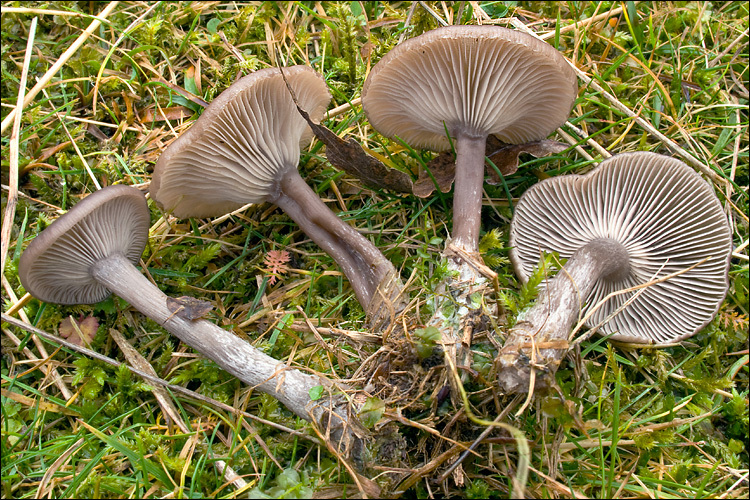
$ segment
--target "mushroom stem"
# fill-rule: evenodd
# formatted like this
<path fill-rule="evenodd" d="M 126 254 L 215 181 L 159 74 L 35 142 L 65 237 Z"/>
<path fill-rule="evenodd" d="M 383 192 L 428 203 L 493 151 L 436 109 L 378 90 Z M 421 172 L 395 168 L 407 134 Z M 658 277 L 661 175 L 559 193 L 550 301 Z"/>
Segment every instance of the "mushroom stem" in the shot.
<path fill-rule="evenodd" d="M 455 186 L 453 212 L 453 244 L 470 254 L 476 253 L 478 249 L 478 243 L 481 224 L 482 190 L 484 179 L 484 173 L 485 151 L 487 136 L 475 137 L 464 134 L 458 134 L 456 138 Z"/>
<path fill-rule="evenodd" d="M 519 318 L 511 330 L 499 355 L 498 383 L 505 393 L 529 392 L 532 366 L 535 371 L 534 389 L 548 388 L 554 380 L 554 375 L 569 346 L 569 336 L 573 323 L 578 317 L 585 297 L 590 293 L 597 280 L 601 278 L 616 279 L 629 273 L 630 265 L 627 250 L 618 242 L 605 238 L 598 238 L 578 249 L 553 279 L 549 280 L 537 299 L 536 304 Z"/>
<path fill-rule="evenodd" d="M 295 168 L 288 168 L 281 178 L 279 196 L 268 200 L 277 205 L 298 224 L 307 235 L 336 261 L 351 284 L 358 300 L 368 314 L 373 325 L 379 325 L 404 308 L 404 302 L 401 296 L 402 285 L 398 274 L 394 267 L 377 248 L 365 237 L 334 214 L 302 178 Z"/>
<path fill-rule="evenodd" d="M 470 348 L 473 326 L 482 312 L 473 303 L 472 297 L 484 291 L 487 281 L 478 270 L 477 264 L 484 265 L 478 251 L 478 243 L 481 224 L 482 192 L 484 173 L 485 152 L 487 136 L 479 137 L 459 132 L 455 137 L 455 148 L 456 156 L 452 238 L 442 255 L 447 261 L 449 273 L 448 279 L 437 286 L 434 303 L 435 311 L 427 324 L 439 328 L 446 349 L 445 354 L 458 366 L 470 366 Z M 454 384 L 455 380 L 451 378 L 449 383 Z"/>
<path fill-rule="evenodd" d="M 320 424 L 325 418 L 330 409 L 340 414 L 345 421 L 345 409 L 340 407 L 339 403 L 327 399 L 316 402 L 310 399 L 309 390 L 321 384 L 330 390 L 335 390 L 330 381 L 316 376 L 305 374 L 269 356 L 209 321 L 203 320 L 189 321 L 171 312 L 166 305 L 167 296 L 155 286 L 121 253 L 116 253 L 92 265 L 90 272 L 94 279 L 125 300 L 142 313 L 159 324 L 182 341 L 216 363 L 229 373 L 262 392 L 272 395 L 298 416 L 309 421 L 314 420 Z"/>

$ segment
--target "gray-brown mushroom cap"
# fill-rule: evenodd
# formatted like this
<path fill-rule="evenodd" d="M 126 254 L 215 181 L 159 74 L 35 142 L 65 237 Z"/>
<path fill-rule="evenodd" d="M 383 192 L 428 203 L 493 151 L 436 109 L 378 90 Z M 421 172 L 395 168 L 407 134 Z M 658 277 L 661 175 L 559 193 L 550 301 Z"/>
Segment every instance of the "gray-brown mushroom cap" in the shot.
<path fill-rule="evenodd" d="M 37 236 L 28 246 L 20 258 L 19 267 L 19 279 L 28 293 L 42 301 L 61 304 L 89 304 L 98 302 L 108 297 L 112 292 L 93 278 L 90 271 L 94 264 L 116 253 L 120 253 L 133 263 L 138 263 L 147 242 L 150 223 L 150 215 L 145 197 L 138 189 L 128 186 L 118 185 L 106 187 L 87 196 Z"/>
<path fill-rule="evenodd" d="M 525 282 L 539 261 L 540 252 L 558 252 L 561 258 L 569 258 L 580 248 L 596 240 L 622 245 L 628 259 L 626 271 L 597 281 L 588 297 L 582 315 L 612 292 L 644 284 L 653 279 L 684 270 L 710 257 L 707 261 L 692 269 L 660 283 L 649 285 L 627 307 L 624 303 L 634 297 L 635 291 L 618 295 L 610 299 L 586 321 L 586 325 L 592 327 L 599 324 L 620 307 L 626 306 L 598 330 L 616 340 L 640 343 L 660 343 L 680 340 L 695 334 L 713 318 L 724 298 L 728 287 L 728 266 L 731 253 L 731 232 L 724 211 L 710 186 L 693 170 L 678 160 L 647 152 L 615 155 L 587 175 L 568 175 L 545 180 L 526 191 L 517 204 L 510 232 L 511 259 L 520 278 Z M 613 251 L 609 258 L 616 255 L 622 261 L 622 254 Z"/>
<path fill-rule="evenodd" d="M 454 138 L 460 132 L 479 137 L 495 134 L 502 142 L 519 144 L 544 139 L 567 119 L 577 94 L 576 75 L 563 56 L 551 46 L 525 33 L 494 26 L 449 26 L 433 30 L 400 44 L 381 59 L 369 74 L 362 91 L 362 105 L 369 121 L 376 130 L 388 137 L 398 136 L 412 146 L 440 151 L 451 148 L 446 131 Z"/>
<path fill-rule="evenodd" d="M 205 217 L 221 215 L 232 211 L 248 203 L 259 203 L 271 200 L 278 192 L 278 180 L 284 169 L 297 167 L 301 148 L 308 144 L 312 137 L 312 131 L 297 110 L 278 68 L 266 68 L 241 78 L 214 99 L 195 123 L 166 149 L 157 162 L 150 188 L 151 196 L 161 207 L 179 217 Z M 282 70 L 300 106 L 316 121 L 322 118 L 331 99 L 323 77 L 307 66 L 293 66 Z"/>

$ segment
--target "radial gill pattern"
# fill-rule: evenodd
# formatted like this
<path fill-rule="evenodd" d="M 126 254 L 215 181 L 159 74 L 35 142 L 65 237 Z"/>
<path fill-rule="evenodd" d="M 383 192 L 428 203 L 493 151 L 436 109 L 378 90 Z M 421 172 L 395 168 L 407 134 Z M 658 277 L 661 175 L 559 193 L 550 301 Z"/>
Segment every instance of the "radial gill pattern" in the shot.
<path fill-rule="evenodd" d="M 111 292 L 95 281 L 90 272 L 91 266 L 115 253 L 120 253 L 133 263 L 138 262 L 147 242 L 150 216 L 145 197 L 134 187 L 119 185 L 104 188 L 85 198 L 36 237 L 22 254 L 19 265 L 19 276 L 26 291 L 42 301 L 63 304 L 87 304 L 99 302 L 109 296 Z"/>
<path fill-rule="evenodd" d="M 615 281 L 600 279 L 587 299 L 584 314 L 612 292 L 638 286 L 674 273 L 683 272 L 667 280 L 616 296 L 597 309 L 586 323 L 590 327 L 598 325 L 619 308 L 625 308 L 600 327 L 599 333 L 621 340 L 642 343 L 675 341 L 693 335 L 713 318 L 726 293 L 729 256 L 731 252 L 731 235 L 726 216 L 712 189 L 698 174 L 678 160 L 652 153 L 640 152 L 614 156 L 586 175 L 570 175 L 545 180 L 528 190 L 518 203 L 511 228 L 511 256 L 518 275 L 525 282 L 539 260 L 541 252 L 558 252 L 562 258 L 568 258 L 579 248 L 596 238 L 610 238 L 622 244 L 630 256 L 630 272 L 626 279 Z M 639 292 L 638 296 L 629 304 L 624 304 Z"/>
<path fill-rule="evenodd" d="M 301 147 L 309 143 L 313 133 L 297 110 L 279 69 L 270 68 L 258 71 L 237 81 L 214 100 L 193 126 L 170 145 L 157 162 L 152 183 L 152 195 L 159 204 L 179 217 L 201 217 L 221 215 L 248 203 L 267 202 L 281 171 L 287 168 L 297 168 Z M 302 109 L 308 112 L 313 121 L 321 119 L 330 100 L 326 85 L 321 76 L 306 66 L 284 67 L 284 74 Z"/>
<path fill-rule="evenodd" d="M 577 88 L 575 74 L 562 55 L 551 46 L 524 33 L 495 26 L 449 26 L 428 32 L 405 42 L 393 49 L 376 64 L 365 83 L 362 94 L 363 107 L 372 126 L 382 134 L 390 137 L 398 136 L 414 147 L 444 150 L 451 148 L 445 129 L 454 137 L 460 133 L 481 137 L 493 134 L 506 143 L 523 143 L 545 138 L 565 121 L 576 97 Z"/>

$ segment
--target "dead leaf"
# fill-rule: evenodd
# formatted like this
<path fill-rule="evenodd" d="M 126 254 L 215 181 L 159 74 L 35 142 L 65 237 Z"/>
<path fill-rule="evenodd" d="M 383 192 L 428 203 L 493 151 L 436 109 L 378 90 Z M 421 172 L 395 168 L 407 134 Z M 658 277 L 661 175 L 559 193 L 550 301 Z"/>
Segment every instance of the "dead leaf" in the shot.
<path fill-rule="evenodd" d="M 92 316 L 87 317 L 81 320 L 75 320 L 70 316 L 60 322 L 58 330 L 60 336 L 72 343 L 79 346 L 89 346 L 96 334 L 99 326 L 98 320 Z"/>
<path fill-rule="evenodd" d="M 409 175 L 398 170 L 388 167 L 373 157 L 367 154 L 356 140 L 349 138 L 345 141 L 325 126 L 313 122 L 307 113 L 298 106 L 298 110 L 310 126 L 318 139 L 326 145 L 326 156 L 329 162 L 336 167 L 359 179 L 368 187 L 389 189 L 393 191 L 408 193 L 412 193 L 412 181 Z"/>
<path fill-rule="evenodd" d="M 503 143 L 494 136 L 490 135 L 487 142 L 486 155 L 498 168 L 503 176 L 515 173 L 518 169 L 519 155 L 523 153 L 529 154 L 537 158 L 558 153 L 570 147 L 566 144 L 551 140 L 544 140 L 516 145 Z M 488 177 L 487 181 L 489 184 L 496 185 L 502 182 L 500 177 L 495 170 L 491 166 L 487 165 L 486 170 Z"/>
<path fill-rule="evenodd" d="M 503 143 L 493 135 L 489 135 L 484 153 L 498 168 L 503 176 L 515 173 L 518 168 L 518 158 L 521 153 L 527 153 L 538 158 L 552 154 L 558 153 L 568 148 L 567 144 L 549 140 L 538 141 L 517 145 Z M 429 197 L 435 191 L 435 183 L 442 193 L 450 192 L 455 176 L 455 162 L 452 152 L 443 152 L 429 162 L 427 166 L 432 176 L 424 170 L 420 171 L 418 180 L 414 184 L 413 193 L 417 196 L 423 198 Z M 500 175 L 487 163 L 485 167 L 488 184 L 495 185 L 501 183 Z"/>
<path fill-rule="evenodd" d="M 161 108 L 160 110 L 156 110 L 153 108 L 145 109 L 139 113 L 139 120 L 143 123 L 149 123 L 168 120 L 180 120 L 191 116 L 193 112 L 187 108 L 182 106 L 175 106 L 177 107 Z"/>
<path fill-rule="evenodd" d="M 167 297 L 166 304 L 169 311 L 178 317 L 192 321 L 202 318 L 214 308 L 211 302 L 206 301 L 192 297 L 186 296 L 182 296 L 177 298 Z"/>
<path fill-rule="evenodd" d="M 455 161 L 452 153 L 448 152 L 443 152 L 429 162 L 427 166 L 429 170 L 420 169 L 418 180 L 414 183 L 413 190 L 413 194 L 419 197 L 424 198 L 428 197 L 434 192 L 436 183 L 440 191 L 444 193 L 449 192 L 453 183 L 455 175 Z"/>
<path fill-rule="evenodd" d="M 336 167 L 361 180 L 366 186 L 374 188 L 383 188 L 405 193 L 412 193 L 412 181 L 409 175 L 396 169 L 388 167 L 375 158 L 367 154 L 359 143 L 351 137 L 345 141 L 325 126 L 317 124 L 310 119 L 308 113 L 299 106 L 296 97 L 287 83 L 292 98 L 299 112 L 312 129 L 315 135 L 326 147 L 326 156 L 330 163 Z M 282 77 L 286 80 L 282 70 Z"/>

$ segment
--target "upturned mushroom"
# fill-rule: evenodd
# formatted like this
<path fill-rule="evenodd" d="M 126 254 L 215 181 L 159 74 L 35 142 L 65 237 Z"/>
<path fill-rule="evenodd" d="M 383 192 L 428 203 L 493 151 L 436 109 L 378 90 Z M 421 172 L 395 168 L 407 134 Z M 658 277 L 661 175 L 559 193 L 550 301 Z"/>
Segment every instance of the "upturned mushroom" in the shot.
<path fill-rule="evenodd" d="M 358 300 L 368 314 L 373 325 L 384 325 L 403 305 L 400 277 L 394 267 L 370 241 L 335 215 L 306 183 L 297 170 L 301 147 L 310 143 L 313 133 L 296 108 L 283 77 L 293 91 L 298 104 L 316 122 L 323 117 L 331 96 L 320 74 L 305 66 L 283 68 L 284 76 L 278 68 L 263 69 L 242 78 L 221 93 L 205 110 L 199 119 L 166 149 L 156 164 L 150 190 L 153 199 L 164 209 L 179 217 L 205 217 L 221 215 L 249 203 L 274 203 L 290 216 L 309 237 L 336 261 L 351 284 Z"/>
<path fill-rule="evenodd" d="M 331 410 L 340 415 L 330 423 L 339 437 L 344 435 L 344 424 L 347 420 L 346 404 L 335 397 L 312 402 L 309 390 L 320 385 L 334 392 L 333 383 L 321 377 L 305 374 L 263 353 L 234 335 L 206 320 L 190 320 L 172 312 L 167 306 L 168 297 L 154 285 L 135 267 L 147 243 L 150 220 L 150 215 L 144 195 L 136 188 L 120 185 L 105 188 L 86 197 L 37 236 L 22 253 L 19 265 L 19 278 L 26 291 L 39 300 L 60 304 L 89 304 L 99 302 L 114 293 L 184 342 L 250 386 L 273 396 L 301 418 L 316 421 L 319 425 L 328 422 Z"/>
<path fill-rule="evenodd" d="M 620 154 L 606 160 L 586 175 L 568 175 L 544 180 L 526 191 L 517 204 L 510 231 L 511 259 L 520 279 L 526 283 L 543 252 L 555 252 L 568 261 L 557 274 L 543 285 L 535 305 L 519 317 L 499 355 L 499 385 L 507 393 L 528 391 L 533 370 L 536 389 L 549 386 L 569 345 L 572 323 L 583 317 L 586 326 L 612 339 L 632 343 L 658 344 L 675 342 L 695 334 L 714 317 L 727 292 L 729 258 L 731 254 L 731 233 L 726 216 L 711 187 L 693 170 L 678 160 L 653 153 L 639 152 Z"/>
<path fill-rule="evenodd" d="M 373 67 L 362 89 L 362 106 L 372 127 L 387 137 L 399 137 L 412 147 L 443 151 L 455 146 L 456 166 L 453 214 L 452 245 L 469 254 L 477 254 L 481 219 L 482 186 L 484 181 L 485 145 L 490 133 L 508 144 L 520 144 L 544 139 L 567 119 L 577 94 L 576 76 L 564 57 L 552 47 L 524 33 L 496 26 L 446 26 L 410 39 L 391 50 Z"/>

